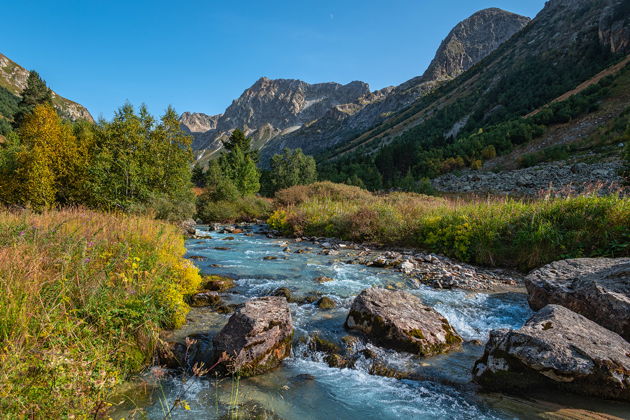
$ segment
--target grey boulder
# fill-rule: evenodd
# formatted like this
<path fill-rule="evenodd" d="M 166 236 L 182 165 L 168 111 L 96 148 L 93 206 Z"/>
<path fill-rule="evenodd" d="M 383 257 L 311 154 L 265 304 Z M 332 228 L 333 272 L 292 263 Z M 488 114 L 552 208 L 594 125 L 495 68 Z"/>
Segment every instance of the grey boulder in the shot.
<path fill-rule="evenodd" d="M 611 259 L 607 258 L 584 258 L 558 261 L 547 265 L 530 273 L 525 279 L 525 283 L 529 296 L 528 301 L 533 310 L 538 310 L 549 304 L 558 304 L 570 309 L 601 325 L 619 334 L 627 340 L 630 340 L 630 258 Z"/>
<path fill-rule="evenodd" d="M 475 364 L 473 370 L 473 380 L 488 389 L 500 391 L 554 388 L 558 388 L 581 394 L 613 399 L 630 400 L 630 344 L 617 334 L 608 330 L 580 315 L 559 305 L 548 305 L 531 317 L 520 330 L 496 330 L 492 331 L 483 356 Z"/>

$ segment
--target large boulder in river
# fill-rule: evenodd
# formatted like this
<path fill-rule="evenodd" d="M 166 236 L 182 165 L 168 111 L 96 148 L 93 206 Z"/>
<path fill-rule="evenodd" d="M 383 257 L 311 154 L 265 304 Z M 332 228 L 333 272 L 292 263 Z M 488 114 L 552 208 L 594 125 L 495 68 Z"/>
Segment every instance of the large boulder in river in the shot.
<path fill-rule="evenodd" d="M 380 288 L 371 288 L 364 291 L 355 298 L 346 321 L 346 328 L 363 332 L 370 340 L 382 346 L 425 356 L 429 356 L 446 352 L 460 345 L 463 340 L 453 329 L 445 318 L 433 309 L 424 305 L 419 298 L 407 292 L 401 291 L 392 291 Z"/>
<path fill-rule="evenodd" d="M 558 304 L 578 313 L 608 329 L 618 333 L 627 340 L 630 340 L 630 258 L 609 259 L 605 258 L 584 258 L 558 261 L 545 266 L 530 273 L 524 281 L 529 294 L 529 304 L 536 311 L 549 304 Z"/>
<path fill-rule="evenodd" d="M 288 304 L 285 298 L 268 296 L 249 300 L 240 306 L 230 318 L 227 324 L 213 339 L 215 361 L 220 361 L 217 369 L 227 374 L 236 374 L 247 377 L 263 373 L 279 365 L 282 360 L 290 355 L 293 330 L 292 320 Z"/>
<path fill-rule="evenodd" d="M 560 388 L 576 393 L 614 399 L 630 400 L 630 344 L 617 334 L 564 307 L 557 305 L 548 305 L 530 318 L 520 330 L 492 330 L 483 357 L 475 363 L 473 370 L 474 381 L 489 389 L 501 391 L 553 388 Z"/>

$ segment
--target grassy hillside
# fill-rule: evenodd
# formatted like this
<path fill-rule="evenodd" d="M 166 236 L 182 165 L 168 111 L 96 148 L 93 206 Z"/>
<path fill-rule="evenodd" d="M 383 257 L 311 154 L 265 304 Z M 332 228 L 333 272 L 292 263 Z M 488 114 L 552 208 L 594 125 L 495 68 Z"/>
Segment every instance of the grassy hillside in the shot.
<path fill-rule="evenodd" d="M 383 123 L 320 158 L 322 177 L 336 181 L 343 181 L 356 175 L 371 189 L 397 187 L 406 175 L 416 178 L 431 177 L 462 167 L 476 167 L 493 154 L 483 150 L 492 145 L 496 153 L 504 154 L 542 134 L 541 127 L 532 126 L 565 122 L 595 109 L 598 101 L 608 93 L 601 90 L 596 98 L 592 96 L 592 87 L 579 94 L 579 101 L 568 99 L 561 103 L 569 106 L 562 108 L 555 104 L 548 109 L 560 111 L 550 119 L 540 117 L 530 126 L 522 125 L 522 118 L 549 103 L 625 57 L 620 53 L 611 53 L 609 47 L 600 42 L 597 25 L 601 11 L 599 2 L 584 2 L 580 10 L 559 7 L 557 2 L 550 2 L 540 14 L 523 30 L 470 70 L 454 80 L 441 86 L 406 109 L 394 115 Z M 488 131 L 494 131 L 494 136 L 484 135 Z M 619 18 L 623 19 L 626 13 L 623 9 Z"/>
<path fill-rule="evenodd" d="M 105 400 L 110 390 L 130 374 L 138 371 L 150 362 L 160 328 L 182 325 L 187 309 L 182 296 L 197 289 L 201 280 L 196 268 L 184 258 L 184 238 L 173 225 L 137 217 L 99 213 L 82 210 L 67 210 L 37 214 L 0 211 L 0 418 L 97 418 L 106 407 Z"/>
<path fill-rule="evenodd" d="M 268 219 L 271 226 L 289 234 L 337 237 L 347 240 L 376 242 L 384 245 L 413 247 L 450 256 L 463 261 L 491 266 L 510 267 L 526 270 L 563 258 L 595 256 L 630 256 L 630 199 L 612 196 L 602 197 L 589 196 L 527 201 L 504 199 L 470 201 L 451 200 L 410 193 L 394 193 L 386 195 L 374 195 L 360 188 L 324 182 L 308 186 L 294 187 L 277 193 L 278 210 Z"/>

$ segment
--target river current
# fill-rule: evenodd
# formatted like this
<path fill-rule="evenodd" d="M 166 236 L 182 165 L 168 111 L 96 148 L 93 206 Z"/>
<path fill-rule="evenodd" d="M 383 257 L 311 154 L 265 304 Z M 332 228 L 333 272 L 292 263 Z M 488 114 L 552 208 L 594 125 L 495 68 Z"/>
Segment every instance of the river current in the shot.
<path fill-rule="evenodd" d="M 282 287 L 290 289 L 297 297 L 315 293 L 330 297 L 338 305 L 335 309 L 321 310 L 314 304 L 290 304 L 295 330 L 293 355 L 278 368 L 266 374 L 238 381 L 234 379 L 199 378 L 174 374 L 155 367 L 142 376 L 142 385 L 120 395 L 120 407 L 114 412 L 113 418 L 161 418 L 196 419 L 245 418 L 299 420 L 322 419 L 476 419 L 474 420 L 519 418 L 518 411 L 505 409 L 505 404 L 496 404 L 496 399 L 479 394 L 470 382 L 472 365 L 481 355 L 490 330 L 500 328 L 520 328 L 531 314 L 524 293 L 478 293 L 460 290 L 436 290 L 413 282 L 397 271 L 348 263 L 353 251 L 341 251 L 339 255 L 323 255 L 320 247 L 312 243 L 267 237 L 260 231 L 265 227 L 253 226 L 253 236 L 210 232 L 211 238 L 187 240 L 188 254 L 203 273 L 229 276 L 236 279 L 236 286 L 224 295 L 225 303 L 238 303 L 253 297 L 268 295 Z M 426 359 L 382 349 L 365 342 L 360 344 L 397 369 L 415 372 L 417 380 L 395 379 L 368 374 L 369 362 L 360 358 L 353 368 L 340 369 L 329 367 L 322 354 L 309 348 L 304 339 L 314 333 L 338 344 L 348 334 L 343 325 L 354 296 L 370 286 L 404 289 L 416 295 L 443 315 L 466 341 L 461 350 Z M 226 323 L 229 315 L 218 314 L 207 308 L 195 308 L 189 316 L 191 333 L 216 334 Z M 331 277 L 333 281 L 321 284 L 313 279 L 322 276 Z M 277 257 L 274 261 L 263 257 Z"/>

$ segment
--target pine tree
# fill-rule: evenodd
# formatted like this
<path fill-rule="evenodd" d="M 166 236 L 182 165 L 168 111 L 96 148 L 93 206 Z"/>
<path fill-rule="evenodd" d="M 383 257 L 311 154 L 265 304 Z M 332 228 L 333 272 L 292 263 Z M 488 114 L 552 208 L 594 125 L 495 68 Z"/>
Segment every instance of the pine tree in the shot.
<path fill-rule="evenodd" d="M 300 148 L 293 150 L 286 148 L 281 155 L 278 154 L 274 155 L 271 161 L 271 170 L 269 176 L 270 187 L 264 189 L 272 194 L 282 189 L 288 188 L 295 185 L 307 185 L 316 182 L 317 178 L 317 170 L 316 163 L 313 157 L 305 155 Z"/>
<path fill-rule="evenodd" d="M 227 152 L 220 157 L 219 164 L 223 175 L 230 179 L 239 192 L 241 196 L 257 193 L 260 189 L 260 173 L 256 165 L 257 154 L 250 150 L 251 140 L 244 135 L 241 130 L 235 130 L 227 141 L 223 142 Z"/>
<path fill-rule="evenodd" d="M 46 104 L 52 105 L 52 91 L 47 86 L 45 82 L 36 71 L 31 71 L 27 80 L 27 85 L 21 94 L 21 99 L 18 105 L 18 111 L 15 117 L 15 124 L 19 127 L 27 115 L 30 114 L 37 105 Z"/>

